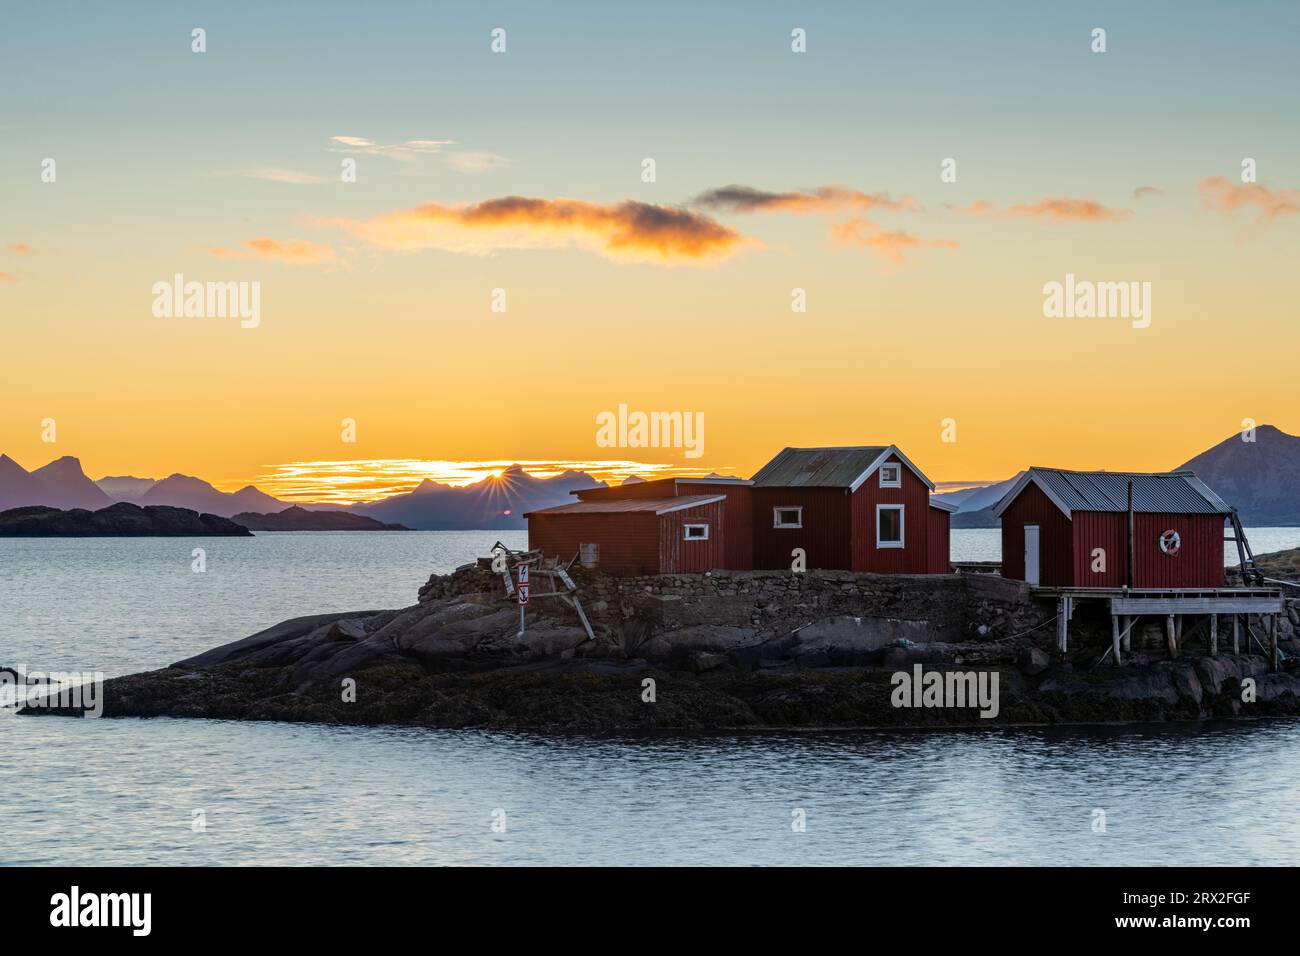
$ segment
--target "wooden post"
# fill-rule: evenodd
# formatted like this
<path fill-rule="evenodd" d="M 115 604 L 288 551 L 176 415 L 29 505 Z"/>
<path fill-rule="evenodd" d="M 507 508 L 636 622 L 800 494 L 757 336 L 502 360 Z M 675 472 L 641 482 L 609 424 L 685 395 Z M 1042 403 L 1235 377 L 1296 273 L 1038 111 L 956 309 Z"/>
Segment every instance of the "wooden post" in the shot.
<path fill-rule="evenodd" d="M 1178 649 L 1175 625 L 1175 615 L 1168 613 L 1166 621 L 1166 632 L 1168 652 L 1171 659 L 1176 659 L 1178 656 Z"/>
<path fill-rule="evenodd" d="M 1278 614 L 1272 614 L 1270 621 L 1270 652 L 1271 662 L 1270 667 L 1272 671 L 1278 671 L 1280 666 L 1278 639 Z"/>
<path fill-rule="evenodd" d="M 1209 621 L 1210 628 L 1209 631 L 1209 651 L 1212 658 L 1218 658 L 1218 616 L 1211 613 Z"/>
<path fill-rule="evenodd" d="M 1233 651 L 1234 655 L 1240 654 L 1240 620 L 1238 614 L 1234 613 L 1232 616 L 1233 636 Z"/>
<path fill-rule="evenodd" d="M 1067 617 L 1067 598 L 1059 598 L 1058 603 L 1057 634 L 1057 640 L 1058 652 L 1063 655 L 1066 653 L 1068 620 Z"/>
<path fill-rule="evenodd" d="M 1121 666 L 1122 662 L 1121 657 L 1121 646 L 1119 616 L 1111 614 L 1112 632 L 1112 648 L 1115 666 Z"/>
<path fill-rule="evenodd" d="M 1123 616 L 1123 624 L 1124 632 L 1122 642 L 1122 648 L 1125 653 L 1131 652 L 1132 629 L 1134 624 L 1134 619 L 1128 615 Z"/>

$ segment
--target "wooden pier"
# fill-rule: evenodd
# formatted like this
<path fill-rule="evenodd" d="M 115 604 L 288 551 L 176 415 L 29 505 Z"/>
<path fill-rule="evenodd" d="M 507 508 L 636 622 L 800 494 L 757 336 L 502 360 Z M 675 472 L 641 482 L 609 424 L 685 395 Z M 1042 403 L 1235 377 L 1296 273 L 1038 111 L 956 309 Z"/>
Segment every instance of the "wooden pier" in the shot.
<path fill-rule="evenodd" d="M 1184 642 L 1184 625 L 1187 618 L 1208 619 L 1208 641 L 1210 657 L 1217 657 L 1219 652 L 1219 616 L 1231 616 L 1232 653 L 1249 652 L 1252 640 L 1269 659 L 1271 670 L 1279 670 L 1278 618 L 1285 610 L 1282 590 L 1264 587 L 1203 589 L 1047 588 L 1031 588 L 1032 597 L 1057 602 L 1057 642 L 1059 654 L 1064 655 L 1068 649 L 1069 623 L 1077 604 L 1082 601 L 1103 601 L 1108 604 L 1111 620 L 1111 647 L 1103 657 L 1112 656 L 1114 665 L 1120 666 L 1126 654 L 1131 653 L 1131 632 L 1143 616 L 1162 618 L 1170 659 L 1178 657 Z M 1252 615 L 1256 620 L 1260 633 L 1252 622 Z"/>

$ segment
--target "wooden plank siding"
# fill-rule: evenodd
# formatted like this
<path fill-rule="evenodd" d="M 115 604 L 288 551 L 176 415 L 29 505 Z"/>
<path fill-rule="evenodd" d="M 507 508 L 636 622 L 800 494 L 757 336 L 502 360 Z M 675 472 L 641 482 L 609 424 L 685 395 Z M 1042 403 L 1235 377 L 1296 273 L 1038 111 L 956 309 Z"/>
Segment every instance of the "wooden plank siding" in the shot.
<path fill-rule="evenodd" d="M 852 526 L 852 553 L 850 570 L 861 573 L 926 573 L 929 568 L 928 550 L 929 488 L 918 476 L 894 457 L 886 461 L 900 464 L 901 486 L 897 488 L 880 488 L 880 471 L 871 474 L 852 496 L 851 514 Z M 878 548 L 876 544 L 876 507 L 881 504 L 903 504 L 903 548 Z"/>
<path fill-rule="evenodd" d="M 755 569 L 766 570 L 790 569 L 792 560 L 791 553 L 794 548 L 804 548 L 808 568 L 851 570 L 850 538 L 852 521 L 850 496 L 847 488 L 823 487 L 800 488 L 794 487 L 756 488 L 752 488 L 753 565 Z M 802 529 L 778 529 L 773 527 L 773 510 L 777 507 L 803 507 Z"/>
<path fill-rule="evenodd" d="M 533 514 L 529 517 L 528 546 L 566 561 L 576 555 L 582 543 L 597 543 L 600 547 L 599 566 L 601 570 L 626 574 L 660 573 L 660 517 L 649 511 L 641 513 L 587 514 Z"/>
<path fill-rule="evenodd" d="M 1035 484 L 1029 483 L 1001 515 L 1002 565 L 1002 577 L 1025 580 L 1024 543 L 1024 525 L 1037 524 L 1040 528 L 1040 585 L 1047 587 L 1064 587 L 1073 585 L 1074 573 L 1074 547 L 1071 521 Z"/>
<path fill-rule="evenodd" d="M 951 572 L 950 545 L 950 513 L 940 508 L 928 507 L 927 553 L 927 563 L 926 572 L 934 574 L 946 574 Z"/>
<path fill-rule="evenodd" d="M 667 513 L 659 516 L 659 568 L 662 573 L 701 572 L 727 568 L 726 558 L 729 533 L 724 514 L 724 502 L 715 502 L 687 509 Z M 686 540 L 684 526 L 688 524 L 708 524 L 710 537 L 706 540 Z"/>

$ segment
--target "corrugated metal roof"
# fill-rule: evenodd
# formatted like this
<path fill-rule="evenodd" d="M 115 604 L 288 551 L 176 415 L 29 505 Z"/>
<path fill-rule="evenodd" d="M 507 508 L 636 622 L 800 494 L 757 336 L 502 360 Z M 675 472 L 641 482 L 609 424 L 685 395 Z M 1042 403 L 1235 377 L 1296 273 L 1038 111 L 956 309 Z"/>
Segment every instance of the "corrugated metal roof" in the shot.
<path fill-rule="evenodd" d="M 755 474 L 752 480 L 754 487 L 849 487 L 891 446 L 858 446 L 833 448 L 786 448 Z"/>
<path fill-rule="evenodd" d="M 535 515 L 625 513 L 640 512 L 649 512 L 656 515 L 725 500 L 724 495 L 684 495 L 675 497 L 657 498 L 634 498 L 584 501 L 527 512 L 524 517 Z"/>
<path fill-rule="evenodd" d="M 1134 512 L 1153 513 L 1203 514 L 1228 513 L 1229 507 L 1191 472 L 1152 473 L 1084 472 L 1034 467 L 1027 472 L 1027 478 L 1035 481 L 1057 504 L 1071 511 L 1127 512 L 1127 484 L 1133 482 Z"/>

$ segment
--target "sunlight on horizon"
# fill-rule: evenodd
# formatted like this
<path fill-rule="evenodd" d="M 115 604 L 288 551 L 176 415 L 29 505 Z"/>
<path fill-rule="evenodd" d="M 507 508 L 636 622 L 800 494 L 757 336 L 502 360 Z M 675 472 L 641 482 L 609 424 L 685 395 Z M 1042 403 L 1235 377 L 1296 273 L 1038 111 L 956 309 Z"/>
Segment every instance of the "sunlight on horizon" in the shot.
<path fill-rule="evenodd" d="M 406 459 L 375 459 L 371 460 L 330 460 L 295 462 L 272 466 L 254 479 L 253 484 L 266 493 L 283 500 L 347 504 L 373 501 L 410 491 L 426 480 L 445 486 L 463 487 L 487 480 L 510 481 L 504 472 L 516 465 L 530 476 L 543 479 L 555 477 L 569 471 L 580 471 L 608 484 L 618 484 L 630 476 L 648 479 L 699 475 L 702 469 L 659 463 L 648 463 L 626 460 L 519 460 L 463 461 Z M 731 468 L 721 468 L 718 474 L 730 474 Z"/>

